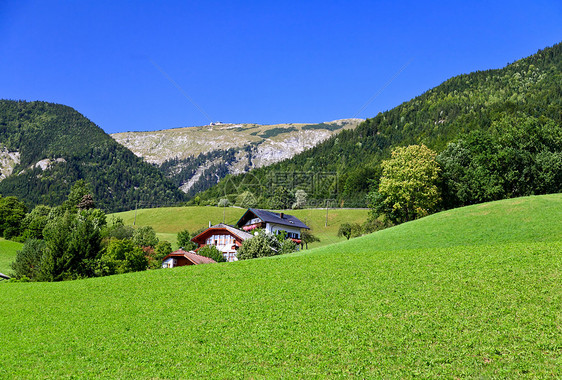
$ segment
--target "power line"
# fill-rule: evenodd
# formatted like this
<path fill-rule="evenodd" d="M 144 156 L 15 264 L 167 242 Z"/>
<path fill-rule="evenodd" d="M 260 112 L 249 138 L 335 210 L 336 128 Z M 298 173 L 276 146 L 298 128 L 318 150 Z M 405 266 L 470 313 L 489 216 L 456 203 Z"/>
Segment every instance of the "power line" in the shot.
<path fill-rule="evenodd" d="M 385 83 L 361 108 L 353 117 L 354 118 L 355 118 L 362 112 L 385 90 L 409 65 L 413 60 L 414 59 L 411 59 L 397 71 L 390 80 Z"/>
<path fill-rule="evenodd" d="M 151 59 L 149 59 L 150 63 L 165 76 L 168 81 L 172 83 L 189 102 L 193 105 L 208 119 L 211 124 L 213 121 L 209 115 L 205 112 L 205 110 L 194 101 L 177 82 L 172 79 L 162 68 Z"/>

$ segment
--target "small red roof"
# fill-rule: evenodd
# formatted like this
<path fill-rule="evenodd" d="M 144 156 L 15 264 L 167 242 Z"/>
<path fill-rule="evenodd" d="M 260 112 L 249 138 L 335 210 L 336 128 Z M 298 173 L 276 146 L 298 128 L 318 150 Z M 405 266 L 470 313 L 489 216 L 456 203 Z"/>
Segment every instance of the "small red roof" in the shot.
<path fill-rule="evenodd" d="M 190 261 L 195 265 L 201 264 L 216 263 L 213 259 L 203 256 L 197 254 L 193 252 L 188 252 L 184 250 L 180 249 L 178 250 L 173 252 L 164 257 L 163 261 L 171 257 L 184 257 Z"/>

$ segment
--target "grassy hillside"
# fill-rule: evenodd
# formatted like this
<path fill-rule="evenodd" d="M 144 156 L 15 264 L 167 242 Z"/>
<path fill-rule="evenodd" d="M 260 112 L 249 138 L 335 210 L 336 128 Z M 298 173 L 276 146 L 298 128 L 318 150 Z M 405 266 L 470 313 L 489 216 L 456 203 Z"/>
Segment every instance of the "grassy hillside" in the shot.
<path fill-rule="evenodd" d="M 499 202 L 450 211 L 362 238 L 301 253 L 265 259 L 162 270 L 62 283 L 1 283 L 0 304 L 10 313 L 0 313 L 0 377 L 88 377 L 183 378 L 204 377 L 221 378 L 308 377 L 455 378 L 554 378 L 562 376 L 562 260 L 562 234 L 559 217 L 562 213 L 562 194 Z"/>
<path fill-rule="evenodd" d="M 9 241 L 7 241 L 0 237 L 0 272 L 8 275 L 12 271 L 11 264 L 15 259 L 18 250 L 22 250 L 21 249 L 23 245 L 20 243 Z"/>
<path fill-rule="evenodd" d="M 213 224 L 223 222 L 223 212 L 225 223 L 234 225 L 247 209 L 228 207 L 224 209 L 217 207 L 194 207 L 176 207 L 145 209 L 139 209 L 136 213 L 136 226 L 152 226 L 157 233 L 159 238 L 170 242 L 176 248 L 176 233 L 187 228 L 191 233 L 208 226 L 209 221 Z M 367 220 L 368 210 L 364 209 L 354 209 L 350 210 L 336 209 L 328 211 L 328 223 L 326 227 L 326 210 L 316 209 L 308 209 L 304 210 L 291 210 L 287 212 L 298 217 L 310 227 L 313 233 L 322 240 L 317 243 L 313 243 L 308 247 L 318 247 L 345 240 L 336 236 L 341 223 L 362 223 Z M 108 221 L 113 217 L 121 217 L 126 225 L 132 225 L 135 220 L 135 210 L 108 215 Z"/>
<path fill-rule="evenodd" d="M 0 100 L 0 193 L 4 196 L 13 195 L 23 200 L 29 205 L 45 204 L 50 205 L 59 205 L 65 200 L 73 183 L 81 178 L 90 183 L 96 203 L 101 208 L 112 211 L 118 211 L 133 208 L 136 203 L 163 205 L 177 204 L 184 199 L 184 195 L 156 169 L 116 142 L 99 127 L 75 110 L 67 106 L 52 103 Z"/>
<path fill-rule="evenodd" d="M 562 241 L 562 194 L 547 195 L 518 198 L 470 206 L 459 209 L 450 210 L 436 214 L 369 235 L 349 241 L 347 244 L 330 247 L 330 249 L 342 252 L 366 252 L 374 250 L 380 251 L 406 249 L 455 247 L 460 245 L 469 246 L 525 242 Z"/>

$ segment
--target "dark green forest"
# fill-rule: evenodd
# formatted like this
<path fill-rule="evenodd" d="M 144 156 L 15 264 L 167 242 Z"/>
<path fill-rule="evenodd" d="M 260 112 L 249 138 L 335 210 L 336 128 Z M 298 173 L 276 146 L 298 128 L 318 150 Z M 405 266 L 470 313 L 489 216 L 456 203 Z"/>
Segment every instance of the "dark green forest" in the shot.
<path fill-rule="evenodd" d="M 248 190 L 256 195 L 259 206 L 266 206 L 274 194 L 277 186 L 284 186 L 293 191 L 302 187 L 308 192 L 309 200 L 331 199 L 340 207 L 363 207 L 368 205 L 367 193 L 378 185 L 381 161 L 388 159 L 393 148 L 415 144 L 424 144 L 438 153 L 443 167 L 442 176 L 443 207 L 450 207 L 509 197 L 562 191 L 562 44 L 558 44 L 499 69 L 481 71 L 456 76 L 415 98 L 364 122 L 354 130 L 345 130 L 317 146 L 288 160 L 238 176 L 228 176 L 215 186 L 199 195 L 198 201 L 211 203 L 222 197 L 235 199 L 236 195 Z M 320 184 L 321 179 L 329 179 L 329 183 Z M 284 184 L 278 180 L 279 176 L 285 178 Z"/>
<path fill-rule="evenodd" d="M 66 198 L 72 185 L 78 180 L 83 179 L 91 186 L 97 207 L 112 212 L 133 209 L 138 202 L 142 205 L 174 205 L 184 200 L 184 195 L 156 168 L 146 163 L 115 141 L 100 128 L 75 110 L 67 106 L 39 101 L 35 102 L 0 100 L 0 145 L 9 151 L 18 151 L 20 155 L 20 162 L 15 168 L 13 174 L 0 182 L 0 195 L 5 196 L 16 196 L 30 206 L 41 204 L 53 206 L 61 204 Z M 52 161 L 50 167 L 44 170 L 35 165 L 38 161 L 48 159 Z"/>

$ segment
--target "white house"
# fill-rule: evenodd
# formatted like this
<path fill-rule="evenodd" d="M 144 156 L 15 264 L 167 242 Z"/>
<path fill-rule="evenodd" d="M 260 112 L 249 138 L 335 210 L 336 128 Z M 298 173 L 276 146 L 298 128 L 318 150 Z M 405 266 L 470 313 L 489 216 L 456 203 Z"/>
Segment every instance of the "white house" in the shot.
<path fill-rule="evenodd" d="M 292 239 L 296 244 L 301 244 L 302 229 L 311 229 L 297 218 L 291 215 L 283 213 L 277 213 L 265 210 L 249 208 L 236 224 L 237 227 L 245 231 L 250 231 L 257 228 L 263 228 L 268 233 L 277 234 L 281 231 L 285 231 L 287 233 L 287 237 Z"/>

